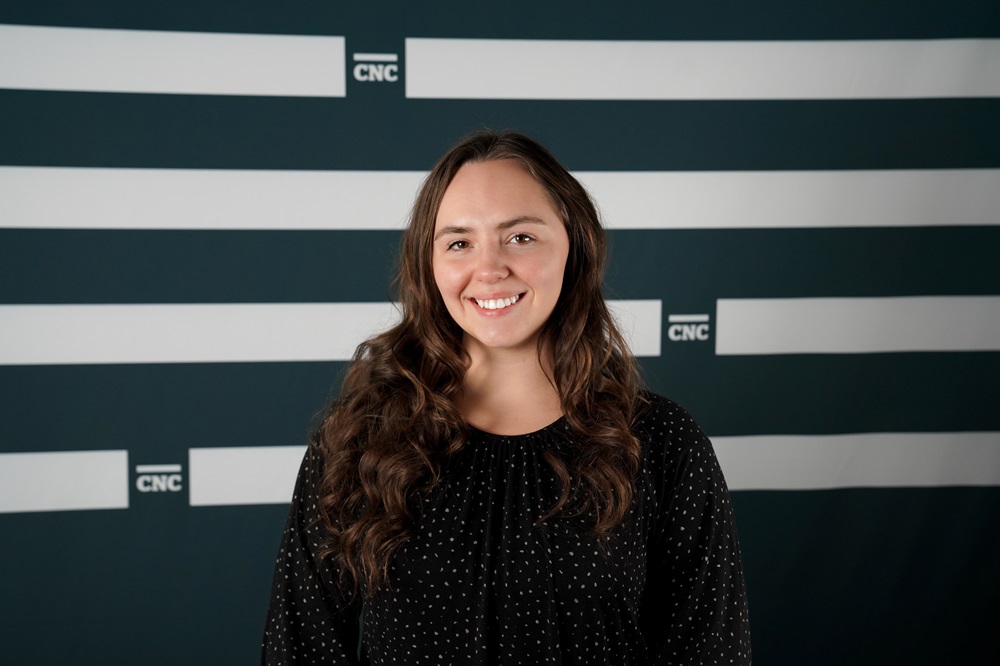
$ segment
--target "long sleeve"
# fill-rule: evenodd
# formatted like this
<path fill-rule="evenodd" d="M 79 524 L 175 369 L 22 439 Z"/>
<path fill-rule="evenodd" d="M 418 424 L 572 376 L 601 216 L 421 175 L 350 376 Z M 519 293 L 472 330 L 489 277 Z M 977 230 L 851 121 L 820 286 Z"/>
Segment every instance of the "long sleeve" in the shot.
<path fill-rule="evenodd" d="M 668 400 L 666 405 L 658 404 L 649 423 L 654 444 L 652 453 L 655 475 L 657 505 L 647 583 L 644 614 L 650 635 L 655 636 L 656 664 L 751 664 L 751 650 L 746 591 L 740 550 L 728 488 L 710 441 L 686 411 Z"/>
<path fill-rule="evenodd" d="M 332 571 L 317 561 L 315 555 L 324 535 L 317 511 L 317 491 L 322 472 L 320 456 L 310 446 L 305 455 L 299 473 L 276 564 L 261 653 L 261 663 L 267 666 L 319 664 L 358 664 L 359 614 L 356 606 L 345 603 L 339 592 Z"/>

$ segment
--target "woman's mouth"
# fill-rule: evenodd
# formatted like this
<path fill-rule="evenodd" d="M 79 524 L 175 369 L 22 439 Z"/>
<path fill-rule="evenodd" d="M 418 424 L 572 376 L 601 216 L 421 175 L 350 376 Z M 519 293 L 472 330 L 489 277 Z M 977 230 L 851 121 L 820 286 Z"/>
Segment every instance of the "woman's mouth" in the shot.
<path fill-rule="evenodd" d="M 519 300 L 521 295 L 517 294 L 513 296 L 499 299 L 485 299 L 485 300 L 476 298 L 472 299 L 482 308 L 488 310 L 499 310 L 510 306 L 514 304 Z"/>

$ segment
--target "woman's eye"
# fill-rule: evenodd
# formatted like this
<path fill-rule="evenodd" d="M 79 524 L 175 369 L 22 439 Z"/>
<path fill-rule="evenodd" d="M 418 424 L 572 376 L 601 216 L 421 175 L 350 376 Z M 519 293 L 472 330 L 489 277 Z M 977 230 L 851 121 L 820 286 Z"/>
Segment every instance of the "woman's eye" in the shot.
<path fill-rule="evenodd" d="M 464 240 L 458 240 L 450 242 L 447 246 L 447 250 L 460 250 L 468 248 L 468 242 Z"/>
<path fill-rule="evenodd" d="M 534 238 L 528 234 L 524 233 L 519 233 L 512 236 L 511 241 L 515 244 L 522 244 L 530 242 L 534 240 Z"/>

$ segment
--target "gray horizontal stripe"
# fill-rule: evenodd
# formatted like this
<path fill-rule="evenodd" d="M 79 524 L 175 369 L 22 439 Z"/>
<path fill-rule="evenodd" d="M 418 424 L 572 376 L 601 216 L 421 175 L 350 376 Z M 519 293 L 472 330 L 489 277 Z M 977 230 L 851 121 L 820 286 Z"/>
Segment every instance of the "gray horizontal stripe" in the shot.
<path fill-rule="evenodd" d="M 140 93 L 333 97 L 345 97 L 345 38 L 338 36 L 309 36 L 233 34 L 0 25 L 0 87 L 19 89 Z"/>
<path fill-rule="evenodd" d="M 350 361 L 358 344 L 395 323 L 399 314 L 392 303 L 301 303 L 225 304 L 0 305 L 0 365 L 104 364 L 313 361 Z M 657 356 L 660 352 L 660 300 L 608 302 L 637 356 Z"/>
<path fill-rule="evenodd" d="M 349 360 L 360 341 L 392 324 L 397 315 L 392 303 L 301 304 L 283 303 L 277 304 L 103 305 L 50 305 L 0 306 L 0 365 L 231 362 Z"/>
<path fill-rule="evenodd" d="M 1000 351 L 1000 296 L 930 296 L 922 297 L 864 298 L 721 299 L 717 301 L 716 330 L 716 354 L 721 355 L 830 353 L 839 354 L 909 352 Z"/>
<path fill-rule="evenodd" d="M 320 229 L 403 229 L 411 204 L 424 174 L 419 172 L 355 171 L 293 171 L 0 167 L 0 226 L 26 228 L 231 229 L 315 230 Z"/>
<path fill-rule="evenodd" d="M 45 452 L 37 453 L 0 453 L 0 513 L 105 509 L 121 509 L 129 507 L 128 450 L 107 450 L 102 451 Z"/>
<path fill-rule="evenodd" d="M 305 446 L 195 448 L 189 449 L 190 489 L 189 501 L 191 506 L 207 506 L 261 504 L 282 504 L 291 501 L 296 475 L 305 451 Z"/>
<path fill-rule="evenodd" d="M 985 486 L 1000 486 L 1000 432 L 946 432 L 942 433 L 871 433 L 836 435 L 793 435 L 718 437 L 712 439 L 730 489 L 735 490 L 805 490 L 860 487 Z"/>
<path fill-rule="evenodd" d="M 712 441 L 731 490 L 805 490 L 864 487 L 1000 486 L 1000 432 L 948 432 L 944 433 L 866 433 L 843 435 L 788 435 L 715 437 Z M 0 453 L 0 512 L 53 511 L 128 507 L 128 451 L 81 451 L 57 453 Z M 193 448 L 189 450 L 189 502 L 193 506 L 280 504 L 290 500 L 297 470 L 305 448 L 301 446 Z"/>
<path fill-rule="evenodd" d="M 722 100 L 931 98 L 938 97 L 1000 97 L 1000 40 L 774 41 L 617 41 L 440 39 L 406 38 L 406 95 L 411 98 L 630 100 Z"/>
<path fill-rule="evenodd" d="M 296 171 L 0 167 L 0 227 L 17 228 L 396 230 L 404 227 L 411 204 L 425 173 L 414 171 Z M 696 172 L 577 172 L 598 203 L 609 229 L 741 228 L 805 228 L 998 225 L 996 210 L 1000 210 L 1000 169 Z"/>

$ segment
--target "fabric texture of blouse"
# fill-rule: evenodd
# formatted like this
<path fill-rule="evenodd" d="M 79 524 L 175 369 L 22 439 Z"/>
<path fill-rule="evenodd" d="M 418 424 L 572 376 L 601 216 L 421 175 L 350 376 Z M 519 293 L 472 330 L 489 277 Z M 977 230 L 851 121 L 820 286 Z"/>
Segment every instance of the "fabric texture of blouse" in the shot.
<path fill-rule="evenodd" d="M 607 542 L 599 543 L 556 518 L 539 527 L 535 523 L 559 497 L 560 483 L 542 455 L 547 451 L 568 451 L 574 437 L 563 418 L 532 434 L 501 437 L 472 428 L 466 445 L 448 460 L 439 485 L 421 504 L 414 536 L 395 553 L 388 584 L 369 599 L 348 604 L 339 592 L 330 565 L 314 559 L 324 533 L 317 514 L 317 487 L 322 474 L 321 457 L 308 450 L 300 472 L 277 561 L 262 648 L 262 664 L 482 665 L 541 665 L 750 664 L 750 636 L 743 570 L 728 489 L 710 442 L 689 414 L 671 400 L 651 394 L 635 431 L 644 449 L 632 506 Z"/>

